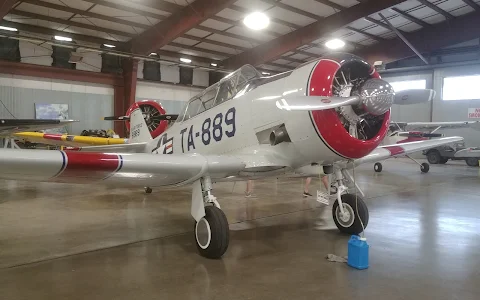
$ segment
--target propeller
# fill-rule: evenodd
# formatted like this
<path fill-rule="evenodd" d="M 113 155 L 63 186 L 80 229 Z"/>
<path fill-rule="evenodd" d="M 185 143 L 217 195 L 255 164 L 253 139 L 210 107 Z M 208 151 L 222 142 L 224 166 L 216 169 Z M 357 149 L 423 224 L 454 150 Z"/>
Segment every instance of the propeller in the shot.
<path fill-rule="evenodd" d="M 110 121 L 129 121 L 131 117 L 127 116 L 110 116 L 108 117 L 104 117 L 103 120 Z M 158 120 L 166 120 L 170 121 L 171 120 L 175 120 L 178 118 L 178 114 L 167 114 L 163 115 L 155 116 L 155 119 Z"/>
<path fill-rule="evenodd" d="M 336 108 L 349 105 L 362 105 L 366 111 L 373 115 L 381 115 L 388 111 L 393 104 L 405 105 L 412 104 L 423 103 L 432 100 L 435 95 L 434 90 L 424 89 L 417 89 L 405 90 L 395 93 L 390 85 L 382 79 L 368 79 L 360 88 L 357 95 L 348 97 L 328 96 L 297 96 L 285 97 L 276 101 L 277 108 L 284 110 L 298 111 L 315 110 L 324 110 Z"/>

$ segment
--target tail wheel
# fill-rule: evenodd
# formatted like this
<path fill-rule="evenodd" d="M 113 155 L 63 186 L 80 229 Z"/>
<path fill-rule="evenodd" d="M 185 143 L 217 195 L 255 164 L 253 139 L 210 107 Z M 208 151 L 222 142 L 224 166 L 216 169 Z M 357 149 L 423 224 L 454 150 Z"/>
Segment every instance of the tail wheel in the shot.
<path fill-rule="evenodd" d="M 382 172 L 383 167 L 382 164 L 377 162 L 377 163 L 374 164 L 374 171 L 377 172 Z"/>
<path fill-rule="evenodd" d="M 335 201 L 332 208 L 332 213 L 334 221 L 337 227 L 342 233 L 353 234 L 359 234 L 367 227 L 369 219 L 369 214 L 367 206 L 361 197 L 357 195 L 349 194 L 345 194 L 341 196 L 343 207 L 344 213 L 342 216 L 338 201 Z"/>
<path fill-rule="evenodd" d="M 147 126 L 153 138 L 155 138 L 163 133 L 167 129 L 168 125 L 168 121 L 159 119 L 161 116 L 166 114 L 166 110 L 162 107 L 160 103 L 150 100 L 143 100 L 137 102 L 141 110 L 145 120 Z M 127 111 L 126 115 L 129 116 L 133 110 L 133 105 Z M 130 122 L 126 121 L 127 130 L 130 128 Z"/>
<path fill-rule="evenodd" d="M 197 248 L 201 256 L 213 259 L 218 259 L 226 252 L 229 242 L 229 227 L 227 219 L 223 211 L 215 206 L 205 206 L 205 216 L 197 222 L 195 223 L 194 230 Z"/>
<path fill-rule="evenodd" d="M 427 163 L 422 163 L 420 169 L 422 173 L 428 173 L 429 171 L 429 164 Z"/>

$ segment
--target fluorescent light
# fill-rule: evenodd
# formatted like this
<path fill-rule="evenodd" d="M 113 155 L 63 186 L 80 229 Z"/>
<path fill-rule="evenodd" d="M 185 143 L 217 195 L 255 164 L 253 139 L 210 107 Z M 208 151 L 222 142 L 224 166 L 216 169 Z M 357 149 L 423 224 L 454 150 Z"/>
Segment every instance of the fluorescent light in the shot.
<path fill-rule="evenodd" d="M 156 56 L 158 54 L 153 52 L 148 55 L 152 56 Z"/>
<path fill-rule="evenodd" d="M 330 49 L 339 49 L 344 47 L 345 46 L 345 42 L 339 39 L 334 39 L 327 41 L 325 44 L 326 47 Z"/>
<path fill-rule="evenodd" d="M 13 31 L 15 32 L 18 31 L 17 29 L 12 27 L 0 26 L 0 30 Z"/>
<path fill-rule="evenodd" d="M 60 36 L 54 36 L 55 39 L 61 41 L 66 41 L 71 42 L 72 40 L 72 38 Z"/>
<path fill-rule="evenodd" d="M 270 22 L 270 21 L 269 17 L 265 14 L 261 12 L 253 12 L 245 17 L 243 21 L 244 24 L 249 28 L 253 30 L 261 30 L 267 28 Z"/>
<path fill-rule="evenodd" d="M 107 44 L 102 44 L 106 47 L 111 48 L 115 48 L 116 46 L 115 45 Z"/>
<path fill-rule="evenodd" d="M 217 63 L 211 63 L 211 66 L 216 67 L 217 67 Z"/>
<path fill-rule="evenodd" d="M 191 63 L 191 59 L 185 58 L 180 58 L 180 61 L 186 63 Z"/>
<path fill-rule="evenodd" d="M 266 72 L 262 72 L 263 75 L 270 75 L 272 73 Z"/>

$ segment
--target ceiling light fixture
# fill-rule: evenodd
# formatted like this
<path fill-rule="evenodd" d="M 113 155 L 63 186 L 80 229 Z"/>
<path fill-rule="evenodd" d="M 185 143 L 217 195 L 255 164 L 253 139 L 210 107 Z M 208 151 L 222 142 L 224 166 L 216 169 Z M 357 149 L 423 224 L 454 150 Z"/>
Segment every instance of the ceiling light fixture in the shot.
<path fill-rule="evenodd" d="M 17 29 L 12 27 L 0 26 L 0 30 L 12 31 L 14 32 L 18 31 Z"/>
<path fill-rule="evenodd" d="M 66 41 L 71 42 L 72 40 L 72 38 L 60 36 L 54 36 L 55 40 L 64 41 Z"/>
<path fill-rule="evenodd" d="M 216 67 L 217 67 L 217 63 L 211 63 L 211 66 Z"/>
<path fill-rule="evenodd" d="M 103 44 L 103 46 L 110 48 L 115 48 L 116 46 L 115 45 L 107 44 Z"/>
<path fill-rule="evenodd" d="M 270 22 L 270 21 L 269 17 L 265 14 L 261 12 L 253 12 L 245 17 L 243 21 L 244 24 L 249 28 L 253 30 L 261 30 L 267 28 Z"/>
<path fill-rule="evenodd" d="M 272 73 L 266 72 L 262 72 L 263 75 L 270 75 Z"/>
<path fill-rule="evenodd" d="M 339 39 L 332 39 L 328 41 L 325 44 L 326 47 L 333 50 L 343 48 L 345 46 L 345 42 Z"/>
<path fill-rule="evenodd" d="M 191 59 L 185 58 L 180 58 L 180 61 L 186 63 L 191 63 Z"/>
<path fill-rule="evenodd" d="M 148 55 L 150 56 L 155 56 L 158 54 L 153 52 Z"/>

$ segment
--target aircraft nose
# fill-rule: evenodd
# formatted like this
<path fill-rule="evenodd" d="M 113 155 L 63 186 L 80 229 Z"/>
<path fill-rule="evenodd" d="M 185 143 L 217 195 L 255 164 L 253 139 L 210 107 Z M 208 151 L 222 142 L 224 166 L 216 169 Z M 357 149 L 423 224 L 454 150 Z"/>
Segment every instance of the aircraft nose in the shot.
<path fill-rule="evenodd" d="M 381 115 L 385 113 L 389 110 L 393 103 L 395 94 L 393 88 L 389 84 L 389 83 L 383 80 L 375 78 L 365 80 L 365 82 L 360 88 L 360 97 L 362 100 L 362 104 L 367 112 L 373 115 Z"/>

